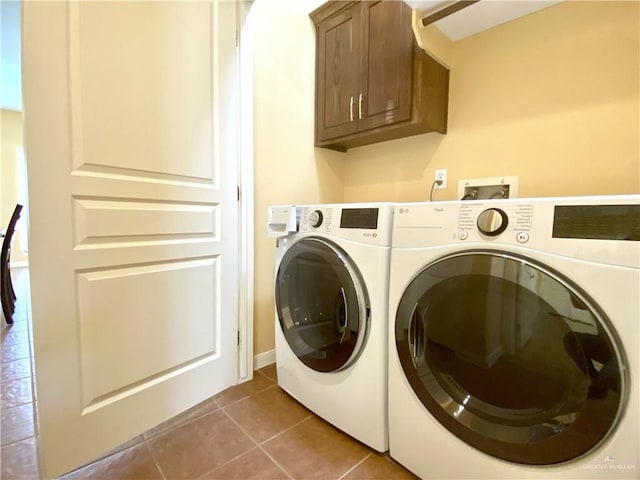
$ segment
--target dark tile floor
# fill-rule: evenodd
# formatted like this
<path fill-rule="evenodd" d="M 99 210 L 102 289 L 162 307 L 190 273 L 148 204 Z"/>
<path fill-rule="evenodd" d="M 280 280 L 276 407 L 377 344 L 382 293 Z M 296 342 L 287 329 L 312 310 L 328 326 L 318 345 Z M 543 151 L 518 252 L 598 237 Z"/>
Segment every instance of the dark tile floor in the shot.
<path fill-rule="evenodd" d="M 275 365 L 255 371 L 253 380 L 231 388 L 141 435 L 108 453 L 105 457 L 64 476 L 64 480 L 89 479 L 226 479 L 248 480 L 253 479 L 362 479 L 399 480 L 416 478 L 386 455 L 377 453 L 343 433 L 318 417 L 294 400 L 277 386 Z M 2 480 L 39 479 L 36 449 L 37 423 L 34 419 L 34 397 L 28 300 L 28 273 L 27 269 L 16 269 L 13 273 L 15 287 L 20 298 L 12 327 L 2 326 L 2 388 L 1 407 L 2 419 L 1 476 Z"/>
<path fill-rule="evenodd" d="M 8 326 L 2 316 L 1 344 L 0 348 L 1 358 L 0 370 L 1 376 L 1 390 L 0 403 L 1 423 L 0 427 L 1 439 L 0 477 L 4 480 L 23 479 L 39 479 L 36 446 L 37 425 L 34 413 L 34 394 L 31 355 L 31 342 L 28 279 L 28 271 L 25 267 L 12 270 L 13 285 L 16 292 L 17 300 L 13 326 Z"/>

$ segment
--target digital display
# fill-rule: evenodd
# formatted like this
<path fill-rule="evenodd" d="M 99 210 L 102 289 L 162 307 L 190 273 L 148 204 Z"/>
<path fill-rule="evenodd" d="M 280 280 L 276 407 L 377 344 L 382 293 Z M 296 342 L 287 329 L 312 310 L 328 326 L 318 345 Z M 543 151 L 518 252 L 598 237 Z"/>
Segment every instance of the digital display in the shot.
<path fill-rule="evenodd" d="M 379 208 L 346 208 L 342 210 L 340 222 L 340 228 L 367 229 L 377 229 L 378 223 L 378 216 Z"/>
<path fill-rule="evenodd" d="M 635 204 L 631 205 L 589 205 L 555 206 L 552 237 L 557 238 L 567 238 L 613 240 L 640 241 L 640 205 Z"/>

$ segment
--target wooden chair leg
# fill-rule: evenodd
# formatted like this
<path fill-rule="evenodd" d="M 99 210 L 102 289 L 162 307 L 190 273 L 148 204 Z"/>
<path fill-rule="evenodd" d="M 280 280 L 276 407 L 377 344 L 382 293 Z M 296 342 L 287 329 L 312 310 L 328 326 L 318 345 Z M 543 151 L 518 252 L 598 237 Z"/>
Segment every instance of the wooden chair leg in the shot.
<path fill-rule="evenodd" d="M 6 278 L 2 278 L 2 296 L 1 300 L 3 313 L 6 321 L 9 324 L 13 324 L 13 314 L 15 310 L 15 302 L 11 296 L 11 294 L 9 291 L 9 287 L 6 283 Z"/>
<path fill-rule="evenodd" d="M 12 283 L 9 266 L 10 266 L 11 241 L 16 225 L 21 213 L 23 205 L 17 204 L 12 215 L 2 241 L 2 247 L 0 255 L 0 284 L 2 292 L 1 297 L 2 309 L 8 324 L 13 324 L 13 314 L 15 310 L 15 305 L 17 298 Z"/>

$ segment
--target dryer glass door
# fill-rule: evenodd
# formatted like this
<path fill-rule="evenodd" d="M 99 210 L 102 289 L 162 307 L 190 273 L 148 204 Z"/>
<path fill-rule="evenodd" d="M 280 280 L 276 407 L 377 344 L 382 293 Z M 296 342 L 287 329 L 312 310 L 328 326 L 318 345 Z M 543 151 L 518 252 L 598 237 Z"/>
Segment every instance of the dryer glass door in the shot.
<path fill-rule="evenodd" d="M 300 360 L 309 367 L 320 372 L 338 371 L 349 366 L 358 356 L 363 347 L 368 328 L 369 301 L 360 274 L 343 250 L 332 243 L 319 238 L 306 238 L 292 245 L 283 256 L 276 278 L 276 306 L 281 329 L 290 347 Z"/>
<path fill-rule="evenodd" d="M 580 288 L 551 269 L 523 257 L 495 251 L 469 251 L 440 259 L 423 269 L 407 288 L 398 306 L 395 328 L 396 347 L 403 370 L 416 395 L 437 420 L 465 442 L 489 454 L 516 463 L 541 465 L 565 462 L 583 455 L 604 440 L 619 418 L 627 387 L 622 349 L 610 323 L 603 313 Z"/>

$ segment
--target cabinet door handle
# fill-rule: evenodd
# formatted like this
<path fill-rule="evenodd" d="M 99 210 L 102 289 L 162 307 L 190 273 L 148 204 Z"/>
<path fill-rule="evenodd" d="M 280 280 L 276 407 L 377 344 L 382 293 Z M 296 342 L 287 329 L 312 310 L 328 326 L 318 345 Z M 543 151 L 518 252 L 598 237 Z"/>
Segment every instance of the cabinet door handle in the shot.
<path fill-rule="evenodd" d="M 359 119 L 362 119 L 363 117 L 363 108 L 362 110 L 363 104 L 363 95 L 364 94 L 360 93 L 359 98 Z"/>
<path fill-rule="evenodd" d="M 354 121 L 354 114 L 353 110 L 354 106 L 354 98 L 352 95 L 350 98 L 350 120 L 351 122 Z"/>

